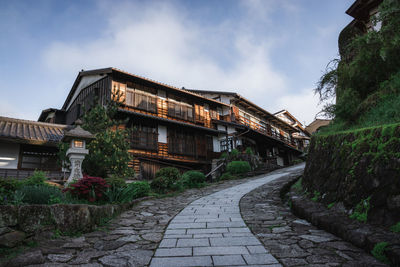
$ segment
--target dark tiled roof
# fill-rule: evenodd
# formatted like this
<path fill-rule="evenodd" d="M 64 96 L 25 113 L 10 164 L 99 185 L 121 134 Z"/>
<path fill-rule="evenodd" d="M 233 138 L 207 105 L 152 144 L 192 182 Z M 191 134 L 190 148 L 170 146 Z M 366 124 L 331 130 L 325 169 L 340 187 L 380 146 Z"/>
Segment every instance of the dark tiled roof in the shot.
<path fill-rule="evenodd" d="M 0 139 L 4 140 L 8 140 L 17 142 L 33 144 L 42 144 L 55 145 L 61 140 L 64 135 L 64 130 L 70 126 L 65 125 L 40 122 L 19 119 L 4 117 L 0 117 Z"/>

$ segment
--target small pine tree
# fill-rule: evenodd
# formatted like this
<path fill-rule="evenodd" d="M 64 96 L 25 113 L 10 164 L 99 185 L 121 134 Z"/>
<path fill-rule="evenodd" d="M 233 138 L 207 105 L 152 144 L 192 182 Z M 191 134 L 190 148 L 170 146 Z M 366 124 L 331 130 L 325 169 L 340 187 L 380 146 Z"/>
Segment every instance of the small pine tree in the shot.
<path fill-rule="evenodd" d="M 133 169 L 129 167 L 129 163 L 132 159 L 132 158 L 129 152 L 129 142 L 127 142 L 130 132 L 129 130 L 123 129 L 118 129 L 118 125 L 125 123 L 115 118 L 119 107 L 119 101 L 109 101 L 109 103 L 105 106 L 98 104 L 92 107 L 83 117 L 83 128 L 95 135 L 95 139 L 88 144 L 89 153 L 83 162 L 83 169 L 85 173 L 93 176 L 106 177 L 110 175 L 113 175 L 121 177 L 129 177 L 134 175 Z"/>

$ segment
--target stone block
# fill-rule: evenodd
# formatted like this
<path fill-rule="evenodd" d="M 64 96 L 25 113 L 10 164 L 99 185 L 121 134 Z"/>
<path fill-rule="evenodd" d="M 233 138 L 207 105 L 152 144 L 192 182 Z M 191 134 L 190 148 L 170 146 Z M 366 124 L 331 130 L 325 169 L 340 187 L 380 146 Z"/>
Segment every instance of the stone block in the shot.
<path fill-rule="evenodd" d="M 13 231 L 4 234 L 0 236 L 0 247 L 6 247 L 10 248 L 14 247 L 18 245 L 25 239 L 25 235 L 23 232 L 17 231 Z"/>
<path fill-rule="evenodd" d="M 211 255 L 209 256 L 216 255 L 234 255 L 245 254 L 249 254 L 249 253 L 245 246 L 236 246 L 234 247 L 230 246 L 226 246 L 224 247 L 194 247 L 193 250 L 193 255 L 197 256 L 204 255 Z"/>
<path fill-rule="evenodd" d="M 25 205 L 19 207 L 18 214 L 18 223 L 21 230 L 27 233 L 37 232 L 45 228 L 46 226 L 53 225 L 54 221 L 50 209 L 50 205 Z M 74 217 L 70 214 L 69 215 L 70 217 Z"/>
<path fill-rule="evenodd" d="M 241 255 L 229 255 L 227 256 L 212 256 L 214 264 L 214 266 L 232 266 L 243 265 L 246 263 Z"/>
<path fill-rule="evenodd" d="M 0 205 L 0 227 L 4 227 L 13 226 L 17 225 L 18 219 L 18 207 L 13 205 Z"/>
<path fill-rule="evenodd" d="M 243 255 L 244 258 L 247 264 L 253 265 L 256 264 L 278 264 L 278 261 L 270 254 L 252 254 L 250 255 Z"/>
<path fill-rule="evenodd" d="M 90 205 L 78 204 L 71 204 L 67 205 L 63 204 L 59 204 L 55 205 L 51 205 L 50 208 L 52 217 L 56 226 L 62 231 L 68 231 L 72 232 L 77 231 L 88 231 L 93 229 L 94 225 L 92 219 L 91 214 L 88 207 Z"/>
<path fill-rule="evenodd" d="M 210 256 L 197 256 L 193 257 L 165 257 L 161 258 L 157 257 L 153 258 L 151 262 L 150 267 L 176 267 L 183 266 L 187 267 L 196 266 L 213 266 L 212 260 Z"/>
<path fill-rule="evenodd" d="M 177 246 L 178 247 L 193 247 L 206 246 L 210 246 L 209 242 L 207 238 L 199 238 L 197 239 L 178 239 Z"/>
<path fill-rule="evenodd" d="M 192 249 L 190 248 L 158 248 L 155 254 L 156 257 L 168 257 L 185 256 L 191 256 L 192 254 Z"/>

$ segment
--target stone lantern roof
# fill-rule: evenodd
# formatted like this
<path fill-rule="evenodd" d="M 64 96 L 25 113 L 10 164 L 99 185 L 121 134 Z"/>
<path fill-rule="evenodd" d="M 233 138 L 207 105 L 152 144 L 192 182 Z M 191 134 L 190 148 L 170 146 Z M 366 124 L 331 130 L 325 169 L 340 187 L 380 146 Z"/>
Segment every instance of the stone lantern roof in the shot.
<path fill-rule="evenodd" d="M 65 132 L 64 136 L 62 140 L 67 142 L 73 139 L 79 139 L 83 140 L 90 141 L 95 138 L 93 134 L 88 131 L 84 130 L 81 126 L 82 125 L 82 121 L 79 119 L 74 123 L 75 125 L 76 126 L 71 129 L 66 131 Z"/>

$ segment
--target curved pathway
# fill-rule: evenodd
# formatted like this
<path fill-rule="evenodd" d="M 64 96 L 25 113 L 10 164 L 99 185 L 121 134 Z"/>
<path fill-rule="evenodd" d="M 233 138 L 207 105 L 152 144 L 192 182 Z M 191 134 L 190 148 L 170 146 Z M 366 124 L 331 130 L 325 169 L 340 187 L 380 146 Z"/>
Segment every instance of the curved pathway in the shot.
<path fill-rule="evenodd" d="M 289 174 L 293 171 L 303 170 L 304 164 L 269 174 L 261 178 L 254 180 L 217 192 L 194 201 L 180 212 L 169 224 L 167 228 L 164 236 L 155 253 L 150 265 L 151 267 L 184 266 L 281 266 L 277 260 L 269 253 L 255 236 L 251 232 L 244 222 L 241 216 L 239 206 L 240 199 L 249 192 L 262 185 Z"/>

